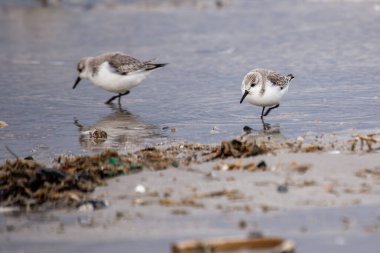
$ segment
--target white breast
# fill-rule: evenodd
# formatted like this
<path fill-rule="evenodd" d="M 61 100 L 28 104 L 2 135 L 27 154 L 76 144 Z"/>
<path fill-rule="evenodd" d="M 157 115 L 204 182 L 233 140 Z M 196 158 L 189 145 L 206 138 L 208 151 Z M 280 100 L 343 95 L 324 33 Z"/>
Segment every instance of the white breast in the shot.
<path fill-rule="evenodd" d="M 247 94 L 246 100 L 250 103 L 254 105 L 261 106 L 271 106 L 275 105 L 279 103 L 283 95 L 287 92 L 288 88 L 288 86 L 287 86 L 281 90 L 279 86 L 274 86 L 269 82 L 267 82 L 265 87 L 265 91 L 263 94 L 261 91 L 261 86 L 257 85 L 250 89 L 249 94 L 248 96 Z"/>
<path fill-rule="evenodd" d="M 99 70 L 97 74 L 89 78 L 94 84 L 108 91 L 118 93 L 123 93 L 135 87 L 150 74 L 146 71 L 137 71 L 130 73 L 127 75 L 122 75 L 115 73 L 113 69 L 108 62 L 104 62 L 99 66 Z"/>

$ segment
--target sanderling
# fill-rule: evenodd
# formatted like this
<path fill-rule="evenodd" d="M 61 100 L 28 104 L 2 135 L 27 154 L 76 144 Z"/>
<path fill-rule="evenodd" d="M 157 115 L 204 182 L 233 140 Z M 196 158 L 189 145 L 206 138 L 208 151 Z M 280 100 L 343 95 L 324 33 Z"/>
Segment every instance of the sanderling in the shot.
<path fill-rule="evenodd" d="M 262 106 L 261 119 L 269 114 L 270 111 L 278 107 L 279 107 L 279 103 L 283 95 L 287 93 L 290 81 L 295 77 L 291 74 L 284 76 L 275 72 L 271 70 L 263 69 L 254 69 L 245 75 L 241 86 L 241 90 L 243 95 L 240 101 L 241 104 L 245 98 L 248 102 L 254 105 Z M 264 112 L 266 106 L 272 106 L 267 109 L 265 113 Z"/>
<path fill-rule="evenodd" d="M 73 90 L 82 79 L 88 79 L 96 85 L 110 92 L 118 93 L 118 95 L 112 97 L 104 103 L 109 104 L 115 99 L 118 98 L 119 105 L 121 96 L 127 95 L 131 89 L 135 87 L 143 80 L 147 77 L 152 70 L 165 66 L 168 63 L 154 63 L 151 61 L 141 61 L 122 53 L 117 52 L 113 53 L 107 53 L 94 57 L 85 57 L 81 59 L 77 66 L 79 74 L 73 87 Z"/>

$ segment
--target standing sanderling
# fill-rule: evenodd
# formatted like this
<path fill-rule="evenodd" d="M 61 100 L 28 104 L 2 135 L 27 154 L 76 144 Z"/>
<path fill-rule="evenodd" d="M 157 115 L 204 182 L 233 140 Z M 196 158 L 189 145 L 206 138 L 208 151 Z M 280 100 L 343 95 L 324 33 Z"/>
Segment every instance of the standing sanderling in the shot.
<path fill-rule="evenodd" d="M 265 116 L 267 116 L 272 109 L 279 107 L 279 103 L 283 95 L 287 93 L 290 81 L 295 77 L 291 74 L 284 76 L 275 72 L 271 70 L 263 69 L 254 69 L 245 75 L 241 86 L 241 90 L 243 95 L 239 103 L 242 103 L 245 98 L 251 104 L 263 107 L 261 115 L 261 120 Z M 266 106 L 272 106 L 267 109 L 265 113 L 264 112 Z"/>
<path fill-rule="evenodd" d="M 112 97 L 104 103 L 109 104 L 115 99 L 118 98 L 119 105 L 121 96 L 127 95 L 131 89 L 135 87 L 143 80 L 155 69 L 167 65 L 167 63 L 154 63 L 151 61 L 141 61 L 122 53 L 115 52 L 113 53 L 107 53 L 94 57 L 85 57 L 81 59 L 77 66 L 77 69 L 79 73 L 78 77 L 73 87 L 73 90 L 82 79 L 88 79 L 96 85 L 110 92 L 118 93 L 118 95 Z"/>

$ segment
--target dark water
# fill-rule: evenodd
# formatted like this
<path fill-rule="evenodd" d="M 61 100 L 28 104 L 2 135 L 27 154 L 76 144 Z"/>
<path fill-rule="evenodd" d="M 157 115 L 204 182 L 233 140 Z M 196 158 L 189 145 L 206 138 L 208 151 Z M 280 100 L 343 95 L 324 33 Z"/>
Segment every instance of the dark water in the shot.
<path fill-rule="evenodd" d="M 43 8 L 33 1 L 0 1 L 0 120 L 6 121 L 9 126 L 0 130 L 0 161 L 13 157 L 3 148 L 6 144 L 20 156 L 33 155 L 38 158 L 47 160 L 56 154 L 80 153 L 112 147 L 125 151 L 155 143 L 165 143 L 175 140 L 187 140 L 205 143 L 214 143 L 237 136 L 246 124 L 258 130 L 262 128 L 259 116 L 261 109 L 247 104 L 240 105 L 240 85 L 243 77 L 251 69 L 257 67 L 271 68 L 283 73 L 292 73 L 296 76 L 279 109 L 272 112 L 266 122 L 279 125 L 285 137 L 295 137 L 309 132 L 324 133 L 350 133 L 357 130 L 374 130 L 379 128 L 380 90 L 380 11 L 377 5 L 369 2 L 281 1 L 226 1 L 221 8 L 212 1 L 154 1 L 149 5 L 136 1 L 115 1 L 113 5 L 99 1 L 63 1 L 63 6 Z M 103 104 L 112 94 L 98 88 L 86 81 L 71 89 L 76 76 L 76 64 L 80 57 L 109 51 L 123 51 L 141 59 L 158 58 L 158 61 L 171 63 L 166 67 L 158 70 L 122 100 L 123 111 Z M 106 143 L 95 144 L 81 135 L 78 127 L 73 124 L 74 118 L 87 127 L 99 127 L 110 133 Z M 218 131 L 212 133 L 214 126 Z"/>

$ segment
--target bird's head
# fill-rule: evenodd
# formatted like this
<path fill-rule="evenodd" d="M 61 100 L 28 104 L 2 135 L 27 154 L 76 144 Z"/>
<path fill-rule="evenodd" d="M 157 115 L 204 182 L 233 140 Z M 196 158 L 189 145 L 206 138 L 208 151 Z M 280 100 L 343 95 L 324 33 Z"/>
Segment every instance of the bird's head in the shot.
<path fill-rule="evenodd" d="M 287 81 L 290 81 L 295 78 L 293 74 L 289 74 L 285 77 L 289 80 Z"/>
<path fill-rule="evenodd" d="M 256 85 L 259 81 L 260 76 L 257 73 L 253 72 L 249 72 L 244 78 L 241 89 L 243 94 L 242 99 L 241 97 L 240 103 L 242 103 L 246 97 Z"/>
<path fill-rule="evenodd" d="M 82 58 L 77 65 L 78 76 L 73 87 L 73 89 L 75 89 L 77 85 L 81 80 L 82 79 L 84 79 L 88 78 L 88 62 L 89 58 Z"/>

